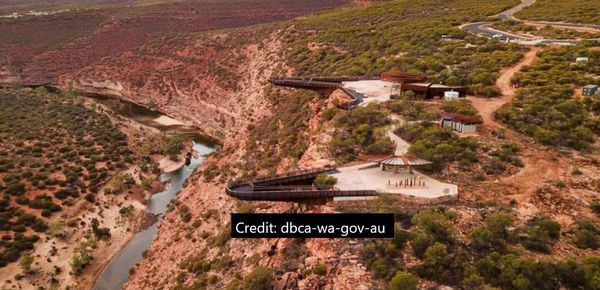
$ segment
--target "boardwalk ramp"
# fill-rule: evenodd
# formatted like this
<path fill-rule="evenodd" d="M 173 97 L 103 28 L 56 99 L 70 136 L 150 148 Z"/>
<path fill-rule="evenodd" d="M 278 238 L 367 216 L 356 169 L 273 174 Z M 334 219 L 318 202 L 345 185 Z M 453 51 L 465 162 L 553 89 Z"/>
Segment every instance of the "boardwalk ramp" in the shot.
<path fill-rule="evenodd" d="M 299 202 L 311 200 L 324 200 L 336 197 L 352 197 L 377 196 L 377 192 L 373 190 L 341 190 L 332 186 L 322 186 L 299 184 L 292 184 L 302 181 L 312 180 L 320 174 L 336 171 L 334 167 L 324 167 L 306 170 L 288 172 L 283 174 L 267 176 L 249 179 L 241 179 L 228 184 L 226 188 L 226 193 L 235 198 L 242 200 L 267 201 L 282 201 Z"/>

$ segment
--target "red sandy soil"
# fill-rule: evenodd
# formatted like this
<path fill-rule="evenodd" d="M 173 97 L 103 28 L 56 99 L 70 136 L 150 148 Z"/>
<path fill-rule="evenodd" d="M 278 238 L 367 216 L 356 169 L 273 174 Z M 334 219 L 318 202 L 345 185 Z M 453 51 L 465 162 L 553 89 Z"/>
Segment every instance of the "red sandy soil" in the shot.
<path fill-rule="evenodd" d="M 60 75 L 74 72 L 84 67 L 96 64 L 104 58 L 118 56 L 124 53 L 154 42 L 168 35 L 245 26 L 293 18 L 312 12 L 337 6 L 351 2 L 347 0 L 315 0 L 301 1 L 285 0 L 281 1 L 239 0 L 220 1 L 214 0 L 197 0 L 153 5 L 68 12 L 50 16 L 0 20 L 0 29 L 3 33 L 0 37 L 0 68 L 5 67 L 15 75 L 21 75 L 25 83 L 55 83 Z"/>

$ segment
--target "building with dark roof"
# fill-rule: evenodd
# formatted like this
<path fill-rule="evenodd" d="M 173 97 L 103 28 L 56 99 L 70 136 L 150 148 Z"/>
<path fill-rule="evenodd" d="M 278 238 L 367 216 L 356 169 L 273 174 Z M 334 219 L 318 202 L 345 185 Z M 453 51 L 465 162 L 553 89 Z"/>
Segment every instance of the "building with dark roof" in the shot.
<path fill-rule="evenodd" d="M 460 133 L 477 133 L 477 126 L 483 122 L 475 117 L 454 113 L 445 113 L 442 118 L 440 125 L 441 127 L 448 128 Z"/>
<path fill-rule="evenodd" d="M 597 94 L 598 92 L 598 87 L 599 86 L 590 84 L 583 87 L 582 94 L 584 96 L 593 96 Z"/>
<path fill-rule="evenodd" d="M 418 96 L 427 99 L 431 99 L 435 97 L 444 97 L 444 93 L 453 91 L 458 93 L 460 97 L 466 97 L 467 93 L 467 87 L 463 86 L 449 86 L 440 84 L 426 83 L 402 83 L 400 88 L 402 92 L 412 91 Z"/>

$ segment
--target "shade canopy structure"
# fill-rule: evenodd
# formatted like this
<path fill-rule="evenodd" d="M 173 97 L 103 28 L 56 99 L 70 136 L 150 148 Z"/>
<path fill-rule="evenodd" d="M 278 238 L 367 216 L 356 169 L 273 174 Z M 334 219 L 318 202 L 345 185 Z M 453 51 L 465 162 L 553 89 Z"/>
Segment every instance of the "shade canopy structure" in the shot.
<path fill-rule="evenodd" d="M 408 170 L 411 174 L 413 167 L 417 167 L 426 166 L 432 164 L 432 162 L 413 156 L 404 155 L 391 155 L 384 158 L 373 160 L 372 161 L 378 164 L 382 171 L 390 171 L 399 172 Z"/>
<path fill-rule="evenodd" d="M 400 156 L 396 155 L 393 155 L 386 157 L 375 162 L 381 165 L 396 166 L 400 166 L 404 167 L 411 166 L 423 166 L 432 164 L 432 162 L 422 159 L 417 157 L 404 155 Z"/>

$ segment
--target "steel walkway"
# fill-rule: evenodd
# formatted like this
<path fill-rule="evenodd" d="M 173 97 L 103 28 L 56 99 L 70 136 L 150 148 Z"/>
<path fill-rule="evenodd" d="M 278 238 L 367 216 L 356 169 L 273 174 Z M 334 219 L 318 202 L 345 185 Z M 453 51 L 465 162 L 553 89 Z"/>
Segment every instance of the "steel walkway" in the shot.
<path fill-rule="evenodd" d="M 351 89 L 343 87 L 342 82 L 350 81 L 369 80 L 379 79 L 372 77 L 312 77 L 310 78 L 296 77 L 290 78 L 273 78 L 269 79 L 269 82 L 275 85 L 289 87 L 314 90 L 330 90 L 329 93 L 336 89 L 340 89 L 353 99 L 353 102 L 347 106 L 342 108 L 348 110 L 356 107 L 362 103 L 365 96 Z"/>
<path fill-rule="evenodd" d="M 235 198 L 242 200 L 269 201 L 291 201 L 296 202 L 305 200 L 326 199 L 337 197 L 343 197 L 376 196 L 377 192 L 373 190 L 340 190 L 332 186 L 296 185 L 283 185 L 283 184 L 296 181 L 306 180 L 314 178 L 320 174 L 335 170 L 335 167 L 325 167 L 306 170 L 288 172 L 284 174 L 274 175 L 255 178 L 238 180 L 228 184 L 226 187 L 226 193 Z"/>

